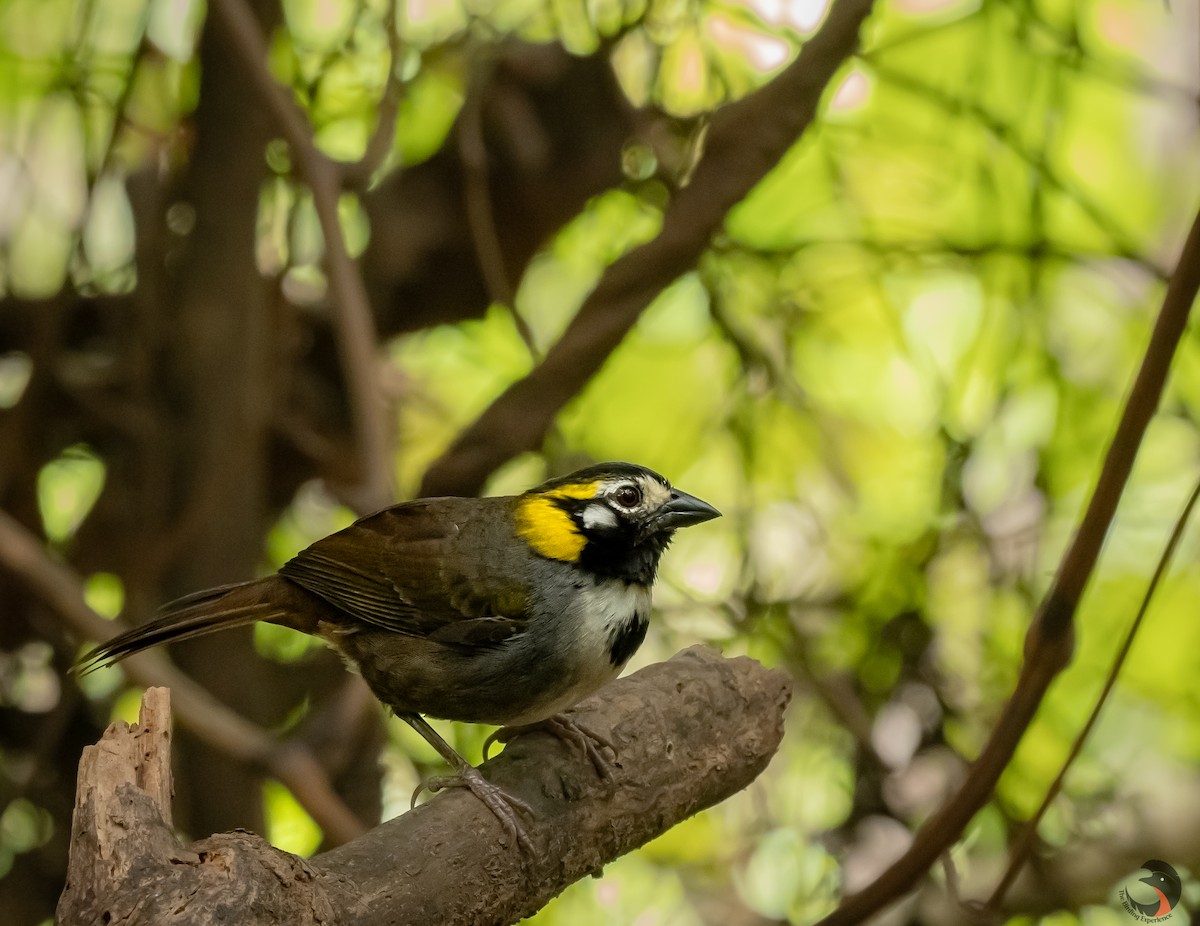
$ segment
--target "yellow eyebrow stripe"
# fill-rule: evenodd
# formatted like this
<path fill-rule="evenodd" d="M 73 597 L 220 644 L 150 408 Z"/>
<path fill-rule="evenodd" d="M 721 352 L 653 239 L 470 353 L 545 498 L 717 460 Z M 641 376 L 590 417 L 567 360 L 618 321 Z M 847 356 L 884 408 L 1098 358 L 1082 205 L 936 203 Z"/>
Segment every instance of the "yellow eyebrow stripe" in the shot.
<path fill-rule="evenodd" d="M 599 486 L 599 482 L 593 482 L 568 485 L 557 488 L 544 493 L 536 497 L 555 499 L 553 498 L 587 499 L 593 498 L 597 493 Z"/>

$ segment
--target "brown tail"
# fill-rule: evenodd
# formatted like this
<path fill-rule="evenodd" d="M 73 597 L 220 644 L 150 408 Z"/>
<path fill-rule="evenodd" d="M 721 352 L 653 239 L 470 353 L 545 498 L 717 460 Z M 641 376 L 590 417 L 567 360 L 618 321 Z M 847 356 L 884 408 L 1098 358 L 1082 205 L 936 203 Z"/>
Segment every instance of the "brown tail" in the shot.
<path fill-rule="evenodd" d="M 81 675 L 115 663 L 133 654 L 157 645 L 177 642 L 262 621 L 278 620 L 287 614 L 273 598 L 274 585 L 282 580 L 272 577 L 224 586 L 192 594 L 164 605 L 157 619 L 127 631 L 98 646 L 83 656 L 74 670 Z"/>

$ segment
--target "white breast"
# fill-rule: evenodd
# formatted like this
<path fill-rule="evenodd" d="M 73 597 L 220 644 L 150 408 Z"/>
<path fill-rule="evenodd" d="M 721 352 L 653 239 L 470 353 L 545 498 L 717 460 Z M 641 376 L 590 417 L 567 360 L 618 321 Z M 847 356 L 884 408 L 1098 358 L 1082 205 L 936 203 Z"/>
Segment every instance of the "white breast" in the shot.
<path fill-rule="evenodd" d="M 573 653 L 571 661 L 576 669 L 569 684 L 553 702 L 539 705 L 538 717 L 524 717 L 511 723 L 531 722 L 564 711 L 601 688 L 619 675 L 622 666 L 613 665 L 611 658 L 612 640 L 623 628 L 636 620 L 648 620 L 651 606 L 651 593 L 649 589 L 627 585 L 621 580 L 611 580 L 580 591 L 577 600 L 576 634 L 571 643 Z"/>
<path fill-rule="evenodd" d="M 638 585 L 629 585 L 619 580 L 610 580 L 580 592 L 580 605 L 581 615 L 578 644 L 583 652 L 596 659 L 608 663 L 612 636 L 638 615 L 644 620 L 648 618 L 651 606 L 651 593 L 649 589 Z"/>

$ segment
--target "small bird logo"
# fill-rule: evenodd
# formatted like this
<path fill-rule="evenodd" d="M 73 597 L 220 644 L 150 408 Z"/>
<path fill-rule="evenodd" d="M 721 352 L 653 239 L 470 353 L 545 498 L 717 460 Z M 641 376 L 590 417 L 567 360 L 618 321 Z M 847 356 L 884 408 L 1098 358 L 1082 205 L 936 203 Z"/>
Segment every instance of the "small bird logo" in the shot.
<path fill-rule="evenodd" d="M 1153 922 L 1167 918 L 1178 904 L 1182 893 L 1181 879 L 1176 871 L 1170 864 L 1158 859 L 1151 859 L 1142 864 L 1141 870 L 1149 873 L 1137 879 L 1137 883 L 1146 884 L 1157 896 L 1155 900 L 1149 900 L 1149 894 L 1139 888 L 1139 895 L 1147 897 L 1146 903 L 1133 898 L 1125 888 L 1121 889 L 1119 896 L 1126 911 L 1142 922 Z"/>

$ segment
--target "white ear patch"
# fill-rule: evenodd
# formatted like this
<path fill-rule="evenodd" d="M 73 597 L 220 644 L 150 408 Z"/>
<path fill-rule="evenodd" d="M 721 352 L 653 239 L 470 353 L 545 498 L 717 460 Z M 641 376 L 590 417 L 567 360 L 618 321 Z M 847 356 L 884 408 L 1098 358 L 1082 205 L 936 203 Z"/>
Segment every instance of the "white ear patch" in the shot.
<path fill-rule="evenodd" d="M 617 519 L 615 514 L 605 505 L 601 503 L 591 503 L 584 509 L 582 517 L 584 529 L 597 530 L 613 529 L 617 527 Z"/>

